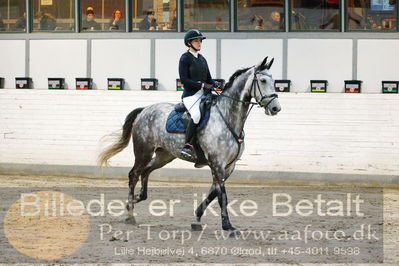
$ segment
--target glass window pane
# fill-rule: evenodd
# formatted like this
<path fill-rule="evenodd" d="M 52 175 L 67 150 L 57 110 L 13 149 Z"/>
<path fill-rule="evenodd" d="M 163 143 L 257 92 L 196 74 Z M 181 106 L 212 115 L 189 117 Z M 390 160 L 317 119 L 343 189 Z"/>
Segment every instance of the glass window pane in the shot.
<path fill-rule="evenodd" d="M 340 30 L 341 19 L 340 16 L 340 0 L 292 0 L 291 5 L 292 8 L 291 13 L 291 30 L 297 30 Z"/>
<path fill-rule="evenodd" d="M 347 25 L 347 30 L 396 30 L 396 0 L 372 0 L 368 1 L 364 0 L 348 0 Z"/>
<path fill-rule="evenodd" d="M 126 27 L 125 20 L 125 0 L 83 0 L 81 6 L 81 10 L 82 14 L 81 19 L 81 31 L 125 31 Z"/>
<path fill-rule="evenodd" d="M 141 31 L 164 30 L 177 31 L 177 7 L 176 0 L 133 0 L 132 21 L 132 27 L 133 31 Z"/>
<path fill-rule="evenodd" d="M 0 0 L 0 32 L 22 31 L 26 31 L 26 0 Z"/>
<path fill-rule="evenodd" d="M 230 15 L 229 0 L 185 0 L 184 3 L 184 30 L 194 29 L 193 28 L 201 30 L 212 30 L 225 31 L 229 30 Z"/>
<path fill-rule="evenodd" d="M 32 0 L 33 10 L 33 31 L 74 31 L 75 27 L 75 9 L 74 0 Z"/>
<path fill-rule="evenodd" d="M 237 30 L 268 30 L 279 31 L 284 30 L 284 0 L 237 0 Z"/>

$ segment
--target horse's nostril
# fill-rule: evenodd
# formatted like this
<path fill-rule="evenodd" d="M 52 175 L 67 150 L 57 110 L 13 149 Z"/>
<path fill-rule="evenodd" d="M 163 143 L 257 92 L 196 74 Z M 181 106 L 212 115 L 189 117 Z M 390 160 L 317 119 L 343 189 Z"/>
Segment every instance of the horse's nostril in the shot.
<path fill-rule="evenodd" d="M 274 112 L 278 112 L 281 110 L 277 107 L 273 107 L 272 110 Z"/>

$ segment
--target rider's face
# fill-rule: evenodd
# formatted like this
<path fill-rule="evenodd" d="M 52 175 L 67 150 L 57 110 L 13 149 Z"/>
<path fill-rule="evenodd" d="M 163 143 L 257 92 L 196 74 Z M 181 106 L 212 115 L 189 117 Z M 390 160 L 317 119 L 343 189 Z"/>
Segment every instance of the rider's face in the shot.
<path fill-rule="evenodd" d="M 196 39 L 195 39 L 191 41 L 191 45 L 197 50 L 199 51 L 200 49 L 201 51 L 202 39 L 198 38 Z"/>

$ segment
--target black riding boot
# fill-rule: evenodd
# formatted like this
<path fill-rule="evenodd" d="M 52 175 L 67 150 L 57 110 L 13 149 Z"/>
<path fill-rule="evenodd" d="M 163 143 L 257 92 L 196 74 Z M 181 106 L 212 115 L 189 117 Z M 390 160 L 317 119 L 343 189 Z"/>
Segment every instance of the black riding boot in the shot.
<path fill-rule="evenodd" d="M 188 160 L 195 161 L 197 160 L 197 156 L 193 145 L 194 135 L 196 131 L 197 127 L 197 123 L 196 125 L 192 119 L 191 119 L 187 127 L 186 134 L 185 145 L 181 151 L 181 156 Z"/>

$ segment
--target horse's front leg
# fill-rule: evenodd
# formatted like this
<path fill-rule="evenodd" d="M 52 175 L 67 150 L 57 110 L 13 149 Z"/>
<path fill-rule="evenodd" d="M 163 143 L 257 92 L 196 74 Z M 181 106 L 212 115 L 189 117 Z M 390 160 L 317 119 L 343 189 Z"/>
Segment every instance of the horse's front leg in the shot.
<path fill-rule="evenodd" d="M 202 230 L 201 219 L 204 213 L 207 208 L 211 203 L 218 195 L 218 193 L 215 186 L 215 183 L 213 183 L 206 198 L 205 198 L 197 208 L 195 212 L 196 217 L 195 218 L 195 222 L 191 224 L 192 230 Z M 234 164 L 225 170 L 225 177 L 224 181 L 226 181 L 233 171 L 234 169 L 235 164 Z"/>
<path fill-rule="evenodd" d="M 228 213 L 227 207 L 228 203 L 227 194 L 225 186 L 225 168 L 223 167 L 217 166 L 215 167 L 211 167 L 213 177 L 213 181 L 221 210 L 222 228 L 224 230 L 237 234 L 239 233 L 231 224 Z"/>

